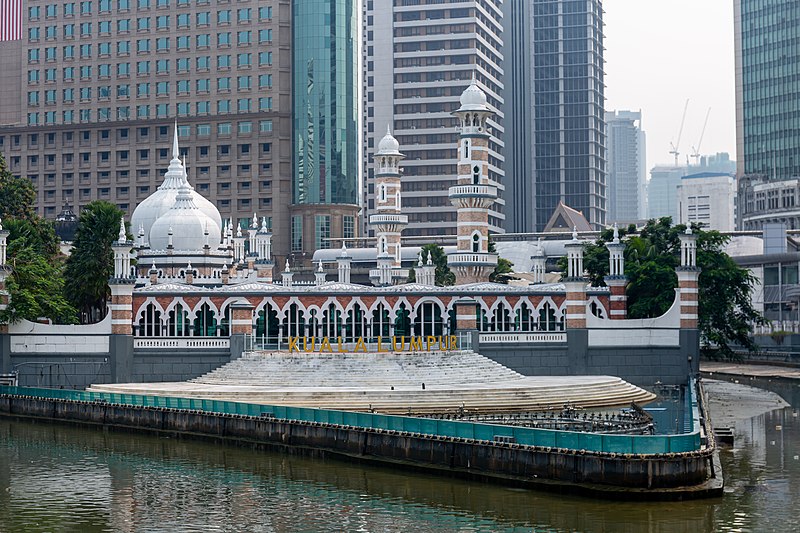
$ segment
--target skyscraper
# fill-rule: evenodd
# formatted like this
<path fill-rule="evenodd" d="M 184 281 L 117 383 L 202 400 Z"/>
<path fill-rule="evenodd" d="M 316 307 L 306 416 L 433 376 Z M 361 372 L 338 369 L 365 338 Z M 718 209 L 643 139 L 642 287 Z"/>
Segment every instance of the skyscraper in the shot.
<path fill-rule="evenodd" d="M 798 116 L 800 112 L 800 82 L 797 77 L 800 63 L 800 41 L 796 29 L 800 24 L 800 7 L 795 0 L 734 0 L 737 129 L 737 176 L 761 175 L 770 179 L 784 179 L 800 176 L 800 135 L 797 130 Z"/>
<path fill-rule="evenodd" d="M 646 218 L 646 168 L 645 135 L 641 128 L 641 112 L 623 111 L 612 111 L 606 113 L 608 157 L 607 192 L 608 222 L 630 222 Z"/>
<path fill-rule="evenodd" d="M 507 63 L 513 66 L 512 82 L 506 88 L 513 94 L 506 97 L 505 116 L 515 116 L 515 121 L 508 123 L 506 140 L 507 158 L 512 164 L 507 185 L 509 193 L 508 227 L 515 231 L 541 231 L 560 201 L 582 212 L 594 227 L 602 227 L 606 221 L 606 146 L 604 114 L 603 15 L 601 0 L 534 0 L 529 4 L 512 0 L 507 4 L 505 26 L 520 38 L 508 40 L 504 53 Z M 524 160 L 532 157 L 532 167 Z M 536 205 L 530 205 L 532 196 Z"/>
<path fill-rule="evenodd" d="M 178 119 L 182 153 L 186 158 L 191 185 L 217 205 L 223 217 L 246 223 L 255 211 L 273 224 L 275 253 L 281 257 L 289 252 L 289 206 L 291 202 L 291 117 L 289 53 L 290 37 L 290 3 L 286 0 L 231 3 L 227 0 L 37 0 L 24 3 L 18 38 L 0 42 L 0 148 L 13 174 L 29 178 L 38 190 L 37 211 L 52 220 L 66 203 L 80 207 L 95 199 L 110 200 L 128 213 L 157 187 L 170 159 L 173 120 Z"/>
<path fill-rule="evenodd" d="M 364 201 L 368 214 L 375 211 L 375 178 L 372 156 L 388 125 L 405 153 L 402 182 L 403 210 L 410 220 L 404 235 L 429 235 L 452 234 L 456 219 L 456 209 L 450 202 L 447 191 L 457 180 L 457 120 L 450 114 L 458 108 L 458 98 L 470 83 L 473 74 L 487 96 L 489 105 L 500 112 L 503 106 L 502 16 L 500 3 L 487 0 L 468 0 L 459 4 L 423 3 L 416 0 L 364 0 L 363 114 L 364 148 L 363 167 L 367 185 Z M 501 112 L 489 122 L 490 136 L 488 143 L 488 179 L 502 191 L 504 172 L 503 144 L 504 119 Z M 502 192 L 489 211 L 490 231 L 503 231 L 504 203 Z"/>
<path fill-rule="evenodd" d="M 291 248 L 296 260 L 309 259 L 314 250 L 331 247 L 330 238 L 355 237 L 360 187 L 358 157 L 358 70 L 357 66 L 358 4 L 353 0 L 299 0 L 292 3 L 293 32 L 292 37 L 293 179 L 292 195 Z"/>

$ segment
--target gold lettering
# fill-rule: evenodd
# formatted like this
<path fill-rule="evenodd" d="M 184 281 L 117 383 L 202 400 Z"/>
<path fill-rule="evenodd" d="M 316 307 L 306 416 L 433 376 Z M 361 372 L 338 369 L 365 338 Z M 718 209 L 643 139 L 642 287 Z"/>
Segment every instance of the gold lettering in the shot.
<path fill-rule="evenodd" d="M 457 342 L 457 337 L 451 335 L 449 338 L 449 345 L 448 349 L 451 350 L 456 350 L 458 349 Z"/>
<path fill-rule="evenodd" d="M 392 351 L 403 351 L 405 348 L 405 336 L 401 336 L 400 338 L 401 338 L 400 346 L 398 349 L 396 341 L 397 337 L 393 335 L 392 340 Z"/>
<path fill-rule="evenodd" d="M 377 352 L 388 352 L 388 350 L 384 349 L 382 349 L 382 338 L 380 335 L 378 338 Z"/>
<path fill-rule="evenodd" d="M 321 352 L 325 351 L 327 348 L 327 352 L 331 353 L 333 350 L 329 340 L 329 337 L 323 337 L 322 340 L 320 351 Z"/>
<path fill-rule="evenodd" d="M 308 352 L 307 345 L 307 338 L 305 335 L 303 338 L 303 350 L 304 352 Z"/>
<path fill-rule="evenodd" d="M 289 352 L 292 353 L 293 351 L 300 352 L 298 345 L 299 339 L 299 337 L 289 337 L 288 340 L 289 348 Z"/>
<path fill-rule="evenodd" d="M 411 337 L 410 342 L 409 350 L 412 351 L 422 351 L 422 337 Z"/>
<path fill-rule="evenodd" d="M 357 340 L 354 350 L 354 352 L 358 352 L 360 348 L 365 354 L 367 352 L 367 348 L 364 341 L 363 337 L 359 337 Z"/>
<path fill-rule="evenodd" d="M 310 351 L 314 353 L 315 349 L 316 338 L 312 336 L 311 339 L 311 344 Z"/>
<path fill-rule="evenodd" d="M 341 336 L 337 337 L 338 349 L 338 350 L 340 353 L 344 353 L 345 352 L 342 341 L 342 337 Z"/>
<path fill-rule="evenodd" d="M 442 336 L 438 336 L 438 340 L 439 350 L 441 351 L 445 351 L 447 350 L 447 346 L 443 346 L 443 338 Z"/>
<path fill-rule="evenodd" d="M 433 336 L 427 336 L 426 339 L 426 351 L 430 351 L 431 347 L 431 344 L 435 342 L 436 338 Z"/>

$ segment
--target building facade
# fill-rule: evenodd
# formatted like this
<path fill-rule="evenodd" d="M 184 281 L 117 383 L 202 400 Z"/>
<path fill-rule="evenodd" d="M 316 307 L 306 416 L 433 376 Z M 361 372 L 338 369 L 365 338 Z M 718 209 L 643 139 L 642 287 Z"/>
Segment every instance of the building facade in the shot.
<path fill-rule="evenodd" d="M 677 222 L 682 224 L 699 223 L 706 229 L 728 232 L 735 230 L 736 183 L 734 177 L 730 174 L 708 172 L 688 175 L 681 178 L 677 193 L 677 200 L 679 216 Z"/>
<path fill-rule="evenodd" d="M 304 0 L 292 3 L 292 147 L 293 151 L 292 166 L 291 251 L 294 263 L 308 263 L 314 250 L 336 245 L 328 239 L 352 238 L 356 236 L 356 219 L 359 208 L 360 175 L 358 137 L 358 52 L 358 4 L 353 0 Z"/>
<path fill-rule="evenodd" d="M 500 3 L 486 0 L 471 0 L 456 5 L 410 0 L 365 0 L 363 4 L 363 172 L 366 177 L 364 204 L 367 215 L 376 212 L 376 179 L 373 156 L 388 124 L 405 152 L 402 180 L 403 208 L 409 223 L 403 234 L 410 236 L 451 235 L 457 212 L 448 199 L 448 190 L 457 180 L 457 122 L 450 114 L 458 108 L 457 98 L 469 84 L 473 74 L 486 95 L 490 106 L 498 112 L 489 124 L 489 179 L 502 192 L 490 208 L 489 223 L 491 232 L 503 231 L 505 214 L 503 197 L 504 167 L 503 65 L 502 44 L 503 23 Z M 367 233 L 374 234 L 373 228 L 366 228 Z"/>
<path fill-rule="evenodd" d="M 607 199 L 608 213 L 607 218 L 609 222 L 631 222 L 646 218 L 647 209 L 646 176 L 646 157 L 645 134 L 641 127 L 641 112 L 623 111 L 612 111 L 605 114 L 607 132 L 608 154 L 608 174 Z"/>
<path fill-rule="evenodd" d="M 514 166 L 507 185 L 512 203 L 508 210 L 509 227 L 521 232 L 541 231 L 560 202 L 581 211 L 597 230 L 605 226 L 607 213 L 606 168 L 606 137 L 604 111 L 603 16 L 602 1 L 535 0 L 526 6 L 512 2 L 508 5 L 506 26 L 519 37 L 517 41 L 509 41 L 505 53 L 508 63 L 518 69 L 509 90 L 523 96 L 510 96 L 505 116 L 515 116 L 514 131 L 507 127 L 507 157 Z M 532 169 L 524 162 L 524 158 L 532 158 Z"/>
<path fill-rule="evenodd" d="M 800 82 L 797 75 L 797 66 L 800 62 L 800 40 L 796 29 L 800 24 L 800 7 L 793 0 L 734 0 L 735 42 L 738 176 L 751 175 L 762 175 L 774 180 L 788 179 L 800 176 L 800 137 L 797 133 L 797 116 L 800 109 Z"/>

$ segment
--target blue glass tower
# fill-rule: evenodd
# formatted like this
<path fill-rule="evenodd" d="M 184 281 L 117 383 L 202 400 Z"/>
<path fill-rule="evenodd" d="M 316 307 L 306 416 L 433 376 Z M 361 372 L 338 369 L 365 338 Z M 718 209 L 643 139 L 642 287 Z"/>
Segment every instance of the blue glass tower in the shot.
<path fill-rule="evenodd" d="M 357 14 L 358 5 L 352 0 L 298 0 L 292 4 L 293 14 L 292 104 L 293 114 L 293 163 L 292 252 L 307 252 L 331 246 L 331 239 L 354 237 L 354 217 L 358 208 L 359 176 L 357 134 Z"/>

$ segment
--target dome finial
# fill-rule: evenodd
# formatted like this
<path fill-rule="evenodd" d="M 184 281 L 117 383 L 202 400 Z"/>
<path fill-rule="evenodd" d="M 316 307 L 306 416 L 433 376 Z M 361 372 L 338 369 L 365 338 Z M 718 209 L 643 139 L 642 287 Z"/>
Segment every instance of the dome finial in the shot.
<path fill-rule="evenodd" d="M 391 135 L 390 123 L 387 123 L 387 135 Z"/>
<path fill-rule="evenodd" d="M 179 157 L 178 129 L 177 119 L 176 117 L 174 124 L 174 128 L 173 151 L 173 159 L 178 159 Z"/>
<path fill-rule="evenodd" d="M 118 237 L 118 242 L 122 244 L 123 243 L 127 242 L 124 220 L 124 215 L 120 220 L 120 227 Z M 2 229 L 1 226 L 0 229 Z"/>

